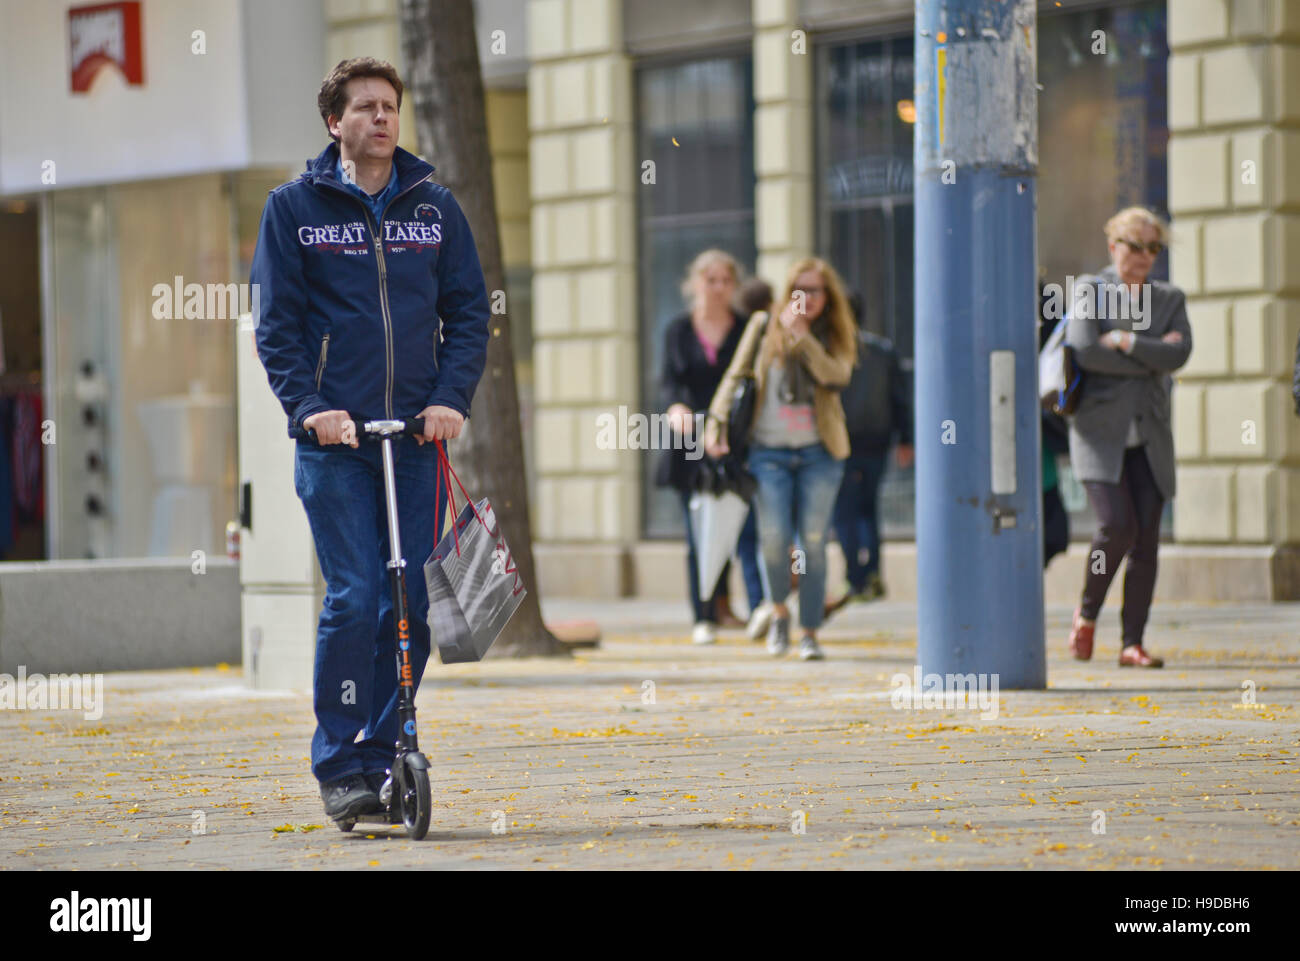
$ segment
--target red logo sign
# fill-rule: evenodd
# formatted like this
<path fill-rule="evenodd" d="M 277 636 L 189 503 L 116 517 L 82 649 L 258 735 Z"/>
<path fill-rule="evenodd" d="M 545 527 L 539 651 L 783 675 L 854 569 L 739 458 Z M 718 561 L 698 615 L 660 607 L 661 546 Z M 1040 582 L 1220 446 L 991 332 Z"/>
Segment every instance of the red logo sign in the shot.
<path fill-rule="evenodd" d="M 69 8 L 69 30 L 71 90 L 78 93 L 87 92 L 100 69 L 110 64 L 116 65 L 130 85 L 143 85 L 143 70 L 140 7 L 138 0 Z"/>

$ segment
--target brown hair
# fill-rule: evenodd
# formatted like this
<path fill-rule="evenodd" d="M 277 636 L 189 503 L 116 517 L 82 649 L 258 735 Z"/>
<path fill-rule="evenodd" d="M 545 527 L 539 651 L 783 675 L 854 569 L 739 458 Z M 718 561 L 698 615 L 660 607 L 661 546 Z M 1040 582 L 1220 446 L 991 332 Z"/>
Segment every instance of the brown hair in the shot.
<path fill-rule="evenodd" d="M 740 286 L 737 296 L 737 303 L 741 309 L 741 313 L 747 318 L 757 311 L 769 311 L 773 301 L 774 293 L 770 285 L 759 277 L 755 276 L 747 280 Z"/>
<path fill-rule="evenodd" d="M 826 301 L 821 314 L 815 321 L 824 318 L 829 322 L 828 337 L 828 349 L 832 356 L 848 359 L 856 358 L 857 324 L 849 304 L 842 279 L 830 264 L 820 258 L 810 257 L 797 261 L 789 271 L 781 300 L 773 304 L 773 316 L 768 324 L 760 350 L 759 365 L 764 370 L 776 356 L 784 357 L 788 351 L 783 327 L 776 316 L 792 298 L 798 275 L 813 269 L 819 273 L 826 288 Z"/>
<path fill-rule="evenodd" d="M 399 110 L 401 106 L 404 87 L 394 67 L 387 62 L 368 57 L 361 57 L 342 61 L 336 65 L 323 81 L 318 96 L 318 109 L 328 132 L 330 115 L 340 119 L 348 103 L 347 84 L 353 79 L 374 77 L 387 81 L 395 90 Z"/>

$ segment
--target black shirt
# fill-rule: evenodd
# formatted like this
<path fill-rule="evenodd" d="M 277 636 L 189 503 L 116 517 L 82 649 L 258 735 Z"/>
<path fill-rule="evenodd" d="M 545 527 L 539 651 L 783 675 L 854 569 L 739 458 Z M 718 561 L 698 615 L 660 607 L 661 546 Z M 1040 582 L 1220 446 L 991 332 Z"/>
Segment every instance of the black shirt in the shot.
<path fill-rule="evenodd" d="M 696 413 L 706 412 L 739 344 L 745 325 L 745 318 L 733 311 L 734 324 L 717 350 L 716 363 L 709 363 L 693 327 L 690 313 L 683 313 L 670 322 L 665 335 L 665 347 L 660 378 L 660 412 L 666 412 L 673 404 L 682 403 Z M 656 486 L 668 486 L 683 490 L 691 489 L 697 467 L 703 459 L 688 460 L 685 448 L 663 451 L 655 477 Z M 702 444 L 702 437 L 697 436 L 696 441 Z"/>

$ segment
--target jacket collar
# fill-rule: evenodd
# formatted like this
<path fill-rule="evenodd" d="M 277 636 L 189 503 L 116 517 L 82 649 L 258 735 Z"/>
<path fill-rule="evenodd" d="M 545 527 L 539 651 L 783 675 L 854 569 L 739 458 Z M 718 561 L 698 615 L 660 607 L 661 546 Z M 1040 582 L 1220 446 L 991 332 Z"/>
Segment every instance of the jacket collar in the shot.
<path fill-rule="evenodd" d="M 427 177 L 434 172 L 435 167 L 400 147 L 396 147 L 393 160 L 396 167 L 399 191 L 403 191 L 414 183 Z M 304 178 L 310 182 L 321 180 L 337 185 L 342 186 L 335 176 L 335 172 L 339 159 L 339 148 L 337 142 L 331 142 L 316 158 L 307 160 Z"/>

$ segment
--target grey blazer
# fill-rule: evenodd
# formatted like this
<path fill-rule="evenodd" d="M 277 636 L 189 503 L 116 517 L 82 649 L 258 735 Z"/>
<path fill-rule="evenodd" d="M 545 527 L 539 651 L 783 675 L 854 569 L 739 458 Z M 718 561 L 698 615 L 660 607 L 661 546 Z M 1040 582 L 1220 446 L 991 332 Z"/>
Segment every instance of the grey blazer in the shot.
<path fill-rule="evenodd" d="M 1133 308 L 1122 310 L 1107 293 L 1107 286 L 1121 283 L 1113 265 L 1096 274 L 1078 280 L 1065 340 L 1074 349 L 1076 362 L 1087 373 L 1081 401 L 1069 424 L 1071 465 L 1077 480 L 1119 483 L 1130 423 L 1135 422 L 1157 484 L 1166 501 L 1175 495 L 1175 463 L 1170 412 L 1171 373 L 1185 364 L 1193 347 L 1183 291 L 1165 282 L 1150 281 L 1151 294 L 1146 319 L 1150 326 L 1135 332 L 1136 340 L 1131 355 L 1099 344 L 1099 337 L 1110 329 L 1129 331 L 1142 324 Z M 1171 330 L 1182 333 L 1182 343 L 1163 343 L 1160 338 Z"/>

